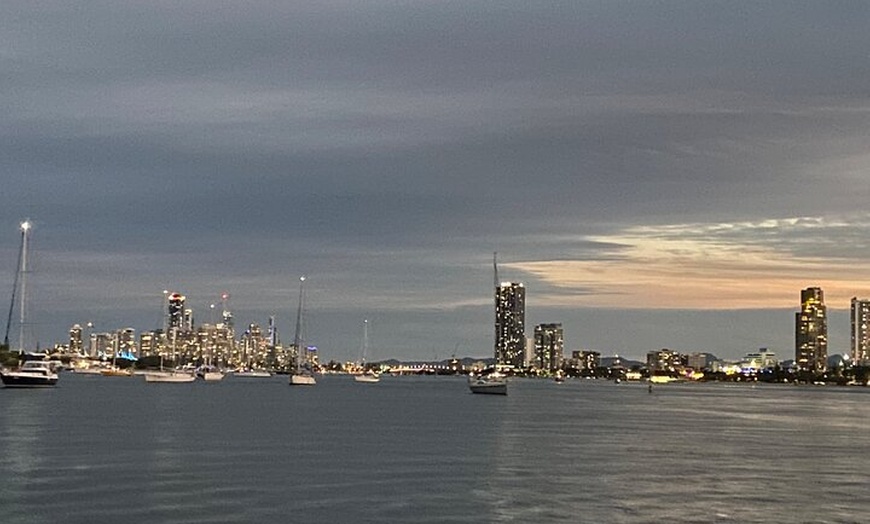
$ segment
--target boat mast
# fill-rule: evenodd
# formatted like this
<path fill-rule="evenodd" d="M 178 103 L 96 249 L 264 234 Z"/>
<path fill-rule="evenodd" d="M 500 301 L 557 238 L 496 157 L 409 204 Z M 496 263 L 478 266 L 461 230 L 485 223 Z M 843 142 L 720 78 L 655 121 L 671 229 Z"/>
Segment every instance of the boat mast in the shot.
<path fill-rule="evenodd" d="M 361 361 L 361 367 L 365 368 L 366 359 L 368 346 L 368 320 L 364 318 L 364 331 L 362 352 Z"/>
<path fill-rule="evenodd" d="M 294 340 L 294 345 L 297 353 L 296 357 L 297 364 L 296 369 L 296 373 L 299 373 L 301 369 L 303 348 L 301 347 L 303 342 L 302 326 L 303 318 L 302 318 L 304 290 L 304 283 L 307 277 L 303 276 L 300 279 L 300 286 L 296 322 Z"/>
<path fill-rule="evenodd" d="M 500 284 L 498 275 L 497 258 L 497 252 L 493 252 L 493 257 L 494 297 L 495 336 L 494 337 L 494 355 L 497 364 L 499 357 L 499 349 L 498 345 L 499 341 L 499 317 L 498 313 L 499 297 L 499 292 Z"/>
<path fill-rule="evenodd" d="M 21 273 L 21 269 L 25 245 L 25 240 L 26 232 L 22 223 L 22 240 L 20 245 L 14 278 L 12 294 L 7 318 L 6 329 L 4 340 L 4 344 L 8 350 L 9 348 L 9 335 L 14 308 L 16 295 L 18 288 L 18 284 Z"/>
<path fill-rule="evenodd" d="M 28 270 L 27 263 L 27 249 L 29 236 L 29 232 L 31 228 L 31 224 L 29 220 L 25 220 L 21 225 L 22 234 L 21 265 L 21 275 L 20 279 L 21 283 L 20 312 L 19 341 L 19 350 L 22 354 L 25 350 L 25 337 L 26 315 L 27 301 L 26 288 L 27 274 Z"/>

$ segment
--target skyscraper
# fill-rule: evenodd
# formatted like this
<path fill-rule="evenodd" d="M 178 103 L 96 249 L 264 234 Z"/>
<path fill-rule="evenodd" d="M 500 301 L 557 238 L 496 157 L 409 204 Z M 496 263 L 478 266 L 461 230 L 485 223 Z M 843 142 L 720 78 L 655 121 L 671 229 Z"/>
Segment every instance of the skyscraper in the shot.
<path fill-rule="evenodd" d="M 853 297 L 851 300 L 851 311 L 850 315 L 851 323 L 851 357 L 854 364 L 863 365 L 870 361 L 870 300 Z"/>
<path fill-rule="evenodd" d="M 799 369 L 816 372 L 824 372 L 827 368 L 827 319 L 823 291 L 817 287 L 810 287 L 801 291 L 801 311 L 796 313 L 795 332 L 795 362 Z"/>
<path fill-rule="evenodd" d="M 80 324 L 75 324 L 70 328 L 69 333 L 69 349 L 70 353 L 77 354 L 82 354 L 83 350 L 82 338 L 82 334 L 83 330 Z"/>
<path fill-rule="evenodd" d="M 534 335 L 534 365 L 540 369 L 551 372 L 557 371 L 561 368 L 563 359 L 563 329 L 561 323 L 552 323 L 548 324 L 540 324 L 535 326 Z"/>
<path fill-rule="evenodd" d="M 523 358 L 525 342 L 524 324 L 525 320 L 525 288 L 522 283 L 504 282 L 498 285 L 495 290 L 495 358 L 498 365 L 512 366 L 519 368 L 523 366 Z"/>
<path fill-rule="evenodd" d="M 171 293 L 168 298 L 168 308 L 167 312 L 168 316 L 167 331 L 180 330 L 184 328 L 185 297 L 179 293 Z"/>

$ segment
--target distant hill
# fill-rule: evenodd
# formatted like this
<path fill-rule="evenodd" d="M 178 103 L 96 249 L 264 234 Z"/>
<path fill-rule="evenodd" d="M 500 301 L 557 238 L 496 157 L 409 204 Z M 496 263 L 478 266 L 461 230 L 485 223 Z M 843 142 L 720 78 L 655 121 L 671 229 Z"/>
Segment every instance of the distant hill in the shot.
<path fill-rule="evenodd" d="M 600 366 L 602 367 L 609 368 L 615 366 L 617 359 L 621 365 L 626 369 L 630 369 L 637 366 L 644 367 L 647 363 L 638 361 L 632 360 L 622 357 L 600 357 Z"/>

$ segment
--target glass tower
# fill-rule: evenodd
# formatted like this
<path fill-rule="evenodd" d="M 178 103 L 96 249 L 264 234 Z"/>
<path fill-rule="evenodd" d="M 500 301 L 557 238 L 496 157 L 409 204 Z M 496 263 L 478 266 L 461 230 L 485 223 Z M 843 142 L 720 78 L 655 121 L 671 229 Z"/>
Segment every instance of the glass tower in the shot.
<path fill-rule="evenodd" d="M 524 329 L 525 317 L 525 286 L 521 283 L 504 282 L 498 285 L 495 290 L 495 357 L 497 365 L 510 366 L 518 368 L 522 368 L 525 346 L 525 333 Z"/>
<path fill-rule="evenodd" d="M 850 314 L 851 324 L 851 357 L 854 364 L 859 365 L 865 365 L 870 359 L 870 300 L 855 297 L 851 299 L 851 310 Z"/>
<path fill-rule="evenodd" d="M 795 362 L 799 369 L 816 372 L 824 372 L 827 368 L 827 319 L 823 291 L 817 287 L 810 287 L 801 291 L 801 311 L 796 313 L 795 334 Z"/>

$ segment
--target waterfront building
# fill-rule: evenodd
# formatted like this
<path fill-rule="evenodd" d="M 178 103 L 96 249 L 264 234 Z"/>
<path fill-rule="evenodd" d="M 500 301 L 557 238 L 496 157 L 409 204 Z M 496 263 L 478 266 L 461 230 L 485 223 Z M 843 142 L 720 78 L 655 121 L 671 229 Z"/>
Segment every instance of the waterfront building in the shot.
<path fill-rule="evenodd" d="M 125 328 L 115 332 L 113 343 L 113 350 L 116 355 L 121 355 L 136 356 L 138 353 L 136 341 L 136 334 L 134 328 Z"/>
<path fill-rule="evenodd" d="M 716 360 L 714 356 L 708 353 L 698 352 L 687 355 L 686 360 L 687 367 L 693 370 L 698 371 L 706 369 L 710 369 Z"/>
<path fill-rule="evenodd" d="M 851 357 L 854 364 L 859 365 L 866 365 L 870 364 L 870 300 L 853 297 L 851 300 L 850 322 L 851 326 Z"/>
<path fill-rule="evenodd" d="M 92 357 L 107 358 L 111 358 L 114 349 L 115 339 L 114 333 L 91 333 L 91 343 Z"/>
<path fill-rule="evenodd" d="M 757 352 L 747 353 L 746 355 L 740 364 L 741 371 L 746 372 L 752 372 L 760 370 L 771 369 L 775 368 L 779 363 L 775 353 L 770 351 L 766 348 L 760 348 Z"/>
<path fill-rule="evenodd" d="M 69 333 L 69 352 L 75 354 L 79 355 L 83 354 L 82 329 L 81 325 L 75 324 L 70 328 Z"/>
<path fill-rule="evenodd" d="M 582 370 L 592 371 L 599 367 L 600 367 L 600 352 L 587 350 L 572 351 L 571 363 L 572 367 Z"/>
<path fill-rule="evenodd" d="M 554 372 L 561 369 L 563 361 L 563 329 L 561 323 L 537 324 L 534 329 L 534 355 L 533 366 L 543 371 Z"/>
<path fill-rule="evenodd" d="M 157 329 L 152 331 L 144 331 L 140 333 L 139 340 L 139 344 L 140 356 L 146 357 L 149 356 L 156 356 L 161 354 L 165 346 L 166 339 L 165 332 L 161 329 Z"/>
<path fill-rule="evenodd" d="M 675 351 L 665 348 L 657 351 L 651 351 L 647 353 L 647 366 L 651 373 L 655 372 L 672 373 L 682 370 L 684 366 L 684 356 Z"/>
<path fill-rule="evenodd" d="M 523 366 L 523 360 L 526 341 L 524 328 L 525 320 L 525 288 L 522 283 L 504 282 L 498 285 L 495 290 L 495 358 L 498 365 L 509 366 L 519 368 Z"/>
<path fill-rule="evenodd" d="M 534 337 L 526 337 L 524 341 L 523 360 L 523 367 L 526 368 L 533 366 L 535 359 L 535 341 Z"/>
<path fill-rule="evenodd" d="M 818 372 L 824 372 L 827 368 L 827 323 L 826 308 L 822 289 L 817 287 L 810 287 L 801 291 L 801 310 L 795 314 L 795 363 L 799 370 Z"/>
<path fill-rule="evenodd" d="M 258 323 L 251 323 L 248 328 L 241 336 L 239 346 L 239 354 L 237 360 L 234 364 L 246 368 L 260 368 L 266 366 L 266 360 L 268 343 Z"/>

